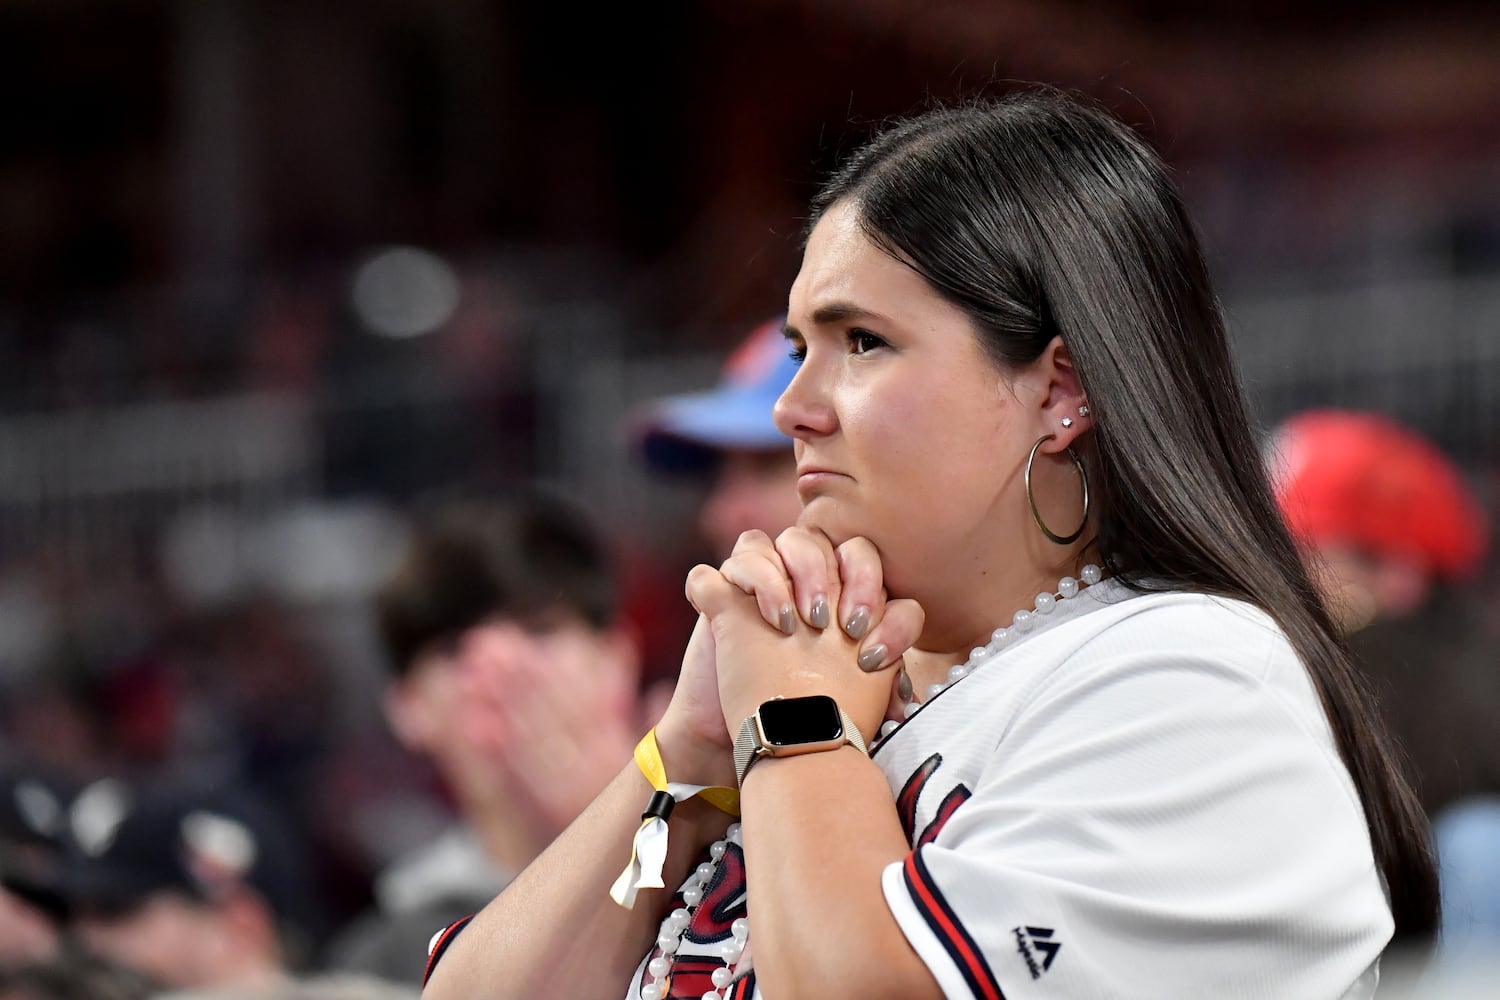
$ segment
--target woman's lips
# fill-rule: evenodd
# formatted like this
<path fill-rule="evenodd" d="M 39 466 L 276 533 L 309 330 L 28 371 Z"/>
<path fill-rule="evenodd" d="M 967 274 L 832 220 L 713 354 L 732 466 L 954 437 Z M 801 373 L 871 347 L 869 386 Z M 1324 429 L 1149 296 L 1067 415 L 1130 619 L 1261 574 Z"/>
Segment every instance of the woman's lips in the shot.
<path fill-rule="evenodd" d="M 819 467 L 809 467 L 798 470 L 797 487 L 799 493 L 805 495 L 811 492 L 815 492 L 825 487 L 835 480 L 848 478 L 843 474 Z"/>

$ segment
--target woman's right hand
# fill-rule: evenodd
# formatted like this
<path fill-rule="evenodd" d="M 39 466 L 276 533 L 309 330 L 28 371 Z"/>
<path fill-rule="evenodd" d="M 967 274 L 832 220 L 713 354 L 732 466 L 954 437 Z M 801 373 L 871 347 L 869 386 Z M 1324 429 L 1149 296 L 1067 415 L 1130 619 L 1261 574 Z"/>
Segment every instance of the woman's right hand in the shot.
<path fill-rule="evenodd" d="M 706 617 L 700 614 L 685 651 L 676 686 L 666 709 L 656 726 L 657 742 L 669 779 L 695 784 L 734 786 L 733 745 L 725 729 L 720 708 L 712 633 Z"/>

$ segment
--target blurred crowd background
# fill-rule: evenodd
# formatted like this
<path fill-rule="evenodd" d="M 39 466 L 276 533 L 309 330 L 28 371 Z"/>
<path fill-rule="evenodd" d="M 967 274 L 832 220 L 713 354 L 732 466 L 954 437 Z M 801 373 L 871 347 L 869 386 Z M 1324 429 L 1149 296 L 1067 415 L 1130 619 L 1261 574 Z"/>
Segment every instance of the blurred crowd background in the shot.
<path fill-rule="evenodd" d="M 691 621 L 680 591 L 683 572 L 707 553 L 684 528 L 699 485 L 649 475 L 630 448 L 627 414 L 643 398 L 711 383 L 720 360 L 750 325 L 781 308 L 797 265 L 801 212 L 815 182 L 865 126 L 924 101 L 1038 79 L 1089 93 L 1141 128 L 1175 167 L 1208 245 L 1250 397 L 1265 427 L 1309 406 L 1373 410 L 1418 431 L 1452 457 L 1492 521 L 1500 494 L 1500 12 L 1490 3 L 1302 2 L 770 0 L 581 6 L 475 0 L 0 0 L 0 475 L 0 755 L 39 759 L 81 774 L 209 775 L 267 795 L 316 853 L 315 882 L 333 925 L 369 904 L 371 874 L 445 823 L 450 804 L 426 766 L 396 745 L 380 712 L 381 668 L 369 597 L 399 555 L 414 506 L 444 495 L 481 495 L 536 478 L 586 500 L 620 553 L 627 613 L 644 638 L 647 680 L 671 674 Z M 1451 596 L 1500 633 L 1500 585 L 1492 557 Z"/>

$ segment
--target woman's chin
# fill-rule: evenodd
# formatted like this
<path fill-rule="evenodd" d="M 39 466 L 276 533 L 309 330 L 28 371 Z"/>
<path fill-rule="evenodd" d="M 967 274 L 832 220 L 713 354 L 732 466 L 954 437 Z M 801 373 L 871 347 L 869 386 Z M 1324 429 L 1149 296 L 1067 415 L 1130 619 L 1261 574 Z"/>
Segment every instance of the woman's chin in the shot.
<path fill-rule="evenodd" d="M 818 531 L 827 536 L 835 548 L 854 538 L 863 537 L 873 545 L 883 560 L 882 572 L 886 580 L 890 581 L 893 568 L 889 562 L 892 553 L 882 546 L 881 538 L 886 537 L 885 533 L 871 530 L 870 525 L 858 523 L 834 510 L 831 505 L 812 504 L 804 509 L 797 522 L 798 527 Z"/>
<path fill-rule="evenodd" d="M 797 521 L 799 527 L 820 532 L 827 536 L 835 547 L 861 534 L 849 525 L 846 519 L 837 516 L 837 512 L 831 510 L 829 505 L 815 501 L 804 507 Z"/>

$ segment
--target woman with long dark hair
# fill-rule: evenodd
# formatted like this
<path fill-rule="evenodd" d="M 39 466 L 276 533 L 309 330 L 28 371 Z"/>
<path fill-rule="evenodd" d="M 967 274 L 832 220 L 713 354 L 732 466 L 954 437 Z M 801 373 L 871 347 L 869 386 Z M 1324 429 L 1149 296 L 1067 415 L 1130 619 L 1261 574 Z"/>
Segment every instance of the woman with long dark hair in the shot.
<path fill-rule="evenodd" d="M 803 520 L 776 540 L 748 533 L 721 568 L 696 567 L 686 589 L 701 615 L 671 706 L 621 775 L 552 849 L 470 924 L 438 937 L 430 996 L 769 997 L 814 996 L 1372 997 L 1389 943 L 1425 941 L 1435 930 L 1437 897 L 1422 815 L 1272 502 L 1200 249 L 1167 171 L 1142 139 L 1107 113 L 1047 90 L 999 100 L 936 109 L 895 124 L 858 151 L 816 196 L 786 325 L 802 368 L 776 406 L 776 421 L 796 442 Z"/>

